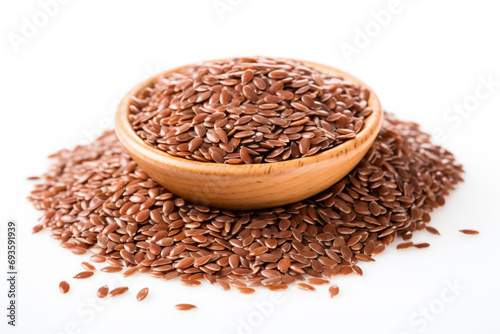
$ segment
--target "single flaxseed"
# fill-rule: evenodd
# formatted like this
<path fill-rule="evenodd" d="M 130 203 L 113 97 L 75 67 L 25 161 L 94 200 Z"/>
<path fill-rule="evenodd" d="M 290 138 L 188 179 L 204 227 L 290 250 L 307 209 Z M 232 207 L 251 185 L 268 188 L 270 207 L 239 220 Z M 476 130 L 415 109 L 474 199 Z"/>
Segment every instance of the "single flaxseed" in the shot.
<path fill-rule="evenodd" d="M 44 228 L 43 224 L 37 224 L 39 225 L 35 225 L 32 229 L 32 233 L 34 234 L 40 232 Z"/>
<path fill-rule="evenodd" d="M 119 272 L 123 270 L 123 267 L 119 266 L 107 266 L 100 269 L 103 272 L 110 273 L 114 273 Z"/>
<path fill-rule="evenodd" d="M 97 290 L 97 297 L 99 298 L 103 298 L 107 296 L 109 291 L 109 289 L 107 285 L 105 285 L 101 287 Z"/>
<path fill-rule="evenodd" d="M 191 310 L 197 308 L 197 306 L 190 304 L 179 304 L 175 305 L 176 310 L 185 311 Z"/>
<path fill-rule="evenodd" d="M 94 266 L 91 264 L 87 262 L 82 262 L 81 265 L 83 268 L 84 269 L 88 271 L 94 271 L 96 270 L 95 266 Z"/>
<path fill-rule="evenodd" d="M 61 281 L 59 284 L 59 289 L 62 294 L 66 294 L 69 291 L 70 287 L 69 283 L 65 281 Z"/>
<path fill-rule="evenodd" d="M 127 292 L 129 289 L 129 288 L 124 286 L 122 287 L 118 287 L 110 291 L 109 292 L 109 296 L 112 297 L 118 296 L 123 294 Z"/>
<path fill-rule="evenodd" d="M 322 278 L 314 277 L 312 277 L 308 279 L 308 283 L 313 285 L 317 285 L 328 284 L 330 281 L 326 279 Z"/>
<path fill-rule="evenodd" d="M 92 271 L 84 271 L 77 274 L 72 278 L 77 279 L 85 279 L 90 277 L 94 275 L 94 272 Z"/>
<path fill-rule="evenodd" d="M 425 248 L 431 247 L 430 246 L 430 244 L 428 243 L 417 243 L 412 246 L 420 249 Z"/>
<path fill-rule="evenodd" d="M 414 244 L 414 243 L 410 241 L 408 242 L 401 243 L 396 246 L 396 249 L 401 250 L 411 248 Z"/>
<path fill-rule="evenodd" d="M 128 269 L 122 273 L 123 277 L 128 277 L 133 275 L 138 272 L 140 268 L 139 266 L 134 266 L 136 267 L 132 267 Z"/>
<path fill-rule="evenodd" d="M 316 288 L 313 286 L 309 284 L 305 283 L 300 282 L 302 283 L 297 283 L 296 286 L 300 289 L 308 291 L 316 291 Z"/>
<path fill-rule="evenodd" d="M 338 295 L 339 291 L 339 287 L 335 284 L 331 286 L 330 286 L 328 291 L 329 291 L 330 298 L 332 298 Z"/>
<path fill-rule="evenodd" d="M 141 289 L 138 293 L 136 297 L 137 301 L 141 301 L 145 299 L 147 296 L 149 292 L 149 288 L 146 287 L 146 288 Z"/>
<path fill-rule="evenodd" d="M 246 287 L 242 287 L 238 288 L 238 291 L 243 294 L 251 294 L 255 293 L 255 289 Z"/>
<path fill-rule="evenodd" d="M 90 261 L 97 263 L 102 263 L 106 261 L 106 257 L 101 255 L 97 255 L 95 254 L 90 257 Z"/>
<path fill-rule="evenodd" d="M 458 231 L 464 234 L 471 235 L 475 235 L 479 234 L 479 231 L 470 229 L 462 229 Z"/>
<path fill-rule="evenodd" d="M 440 235 L 439 231 L 435 228 L 431 226 L 427 226 L 429 225 L 425 226 L 426 231 L 427 231 L 432 234 L 436 235 Z"/>

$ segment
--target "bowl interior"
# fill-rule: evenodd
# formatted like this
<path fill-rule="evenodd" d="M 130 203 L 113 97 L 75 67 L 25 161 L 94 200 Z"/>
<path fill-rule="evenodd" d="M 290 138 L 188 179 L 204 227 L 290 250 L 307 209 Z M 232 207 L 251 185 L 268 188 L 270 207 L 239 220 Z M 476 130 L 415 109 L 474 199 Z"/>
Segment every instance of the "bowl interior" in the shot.
<path fill-rule="evenodd" d="M 367 104 L 373 109 L 373 113 L 365 118 L 363 127 L 356 137 L 332 148 L 318 153 L 313 156 L 278 162 L 255 164 L 238 164 L 234 165 L 226 164 L 217 164 L 217 169 L 211 171 L 223 175 L 242 175 L 248 172 L 248 170 L 255 170 L 256 166 L 266 172 L 269 167 L 278 168 L 285 166 L 284 168 L 290 168 L 316 161 L 318 157 L 327 156 L 331 155 L 330 151 L 335 150 L 341 150 L 351 141 L 362 140 L 375 128 L 379 130 L 383 114 L 380 102 L 374 91 L 367 84 L 353 76 L 341 70 L 328 66 L 308 61 L 299 60 L 304 64 L 327 73 L 344 77 L 345 81 L 357 84 L 366 88 L 370 91 L 370 96 Z M 153 152 L 162 158 L 160 161 L 168 160 L 172 167 L 187 169 L 197 173 L 206 170 L 209 163 L 190 160 L 168 154 L 168 153 L 150 146 L 137 135 L 128 120 L 130 103 L 132 103 L 131 96 L 135 96 L 146 87 L 152 87 L 158 79 L 170 73 L 178 71 L 185 67 L 191 65 L 186 65 L 162 72 L 144 81 L 135 87 L 124 97 L 119 106 L 116 117 L 116 123 L 126 131 L 127 136 L 132 136 L 141 148 Z"/>

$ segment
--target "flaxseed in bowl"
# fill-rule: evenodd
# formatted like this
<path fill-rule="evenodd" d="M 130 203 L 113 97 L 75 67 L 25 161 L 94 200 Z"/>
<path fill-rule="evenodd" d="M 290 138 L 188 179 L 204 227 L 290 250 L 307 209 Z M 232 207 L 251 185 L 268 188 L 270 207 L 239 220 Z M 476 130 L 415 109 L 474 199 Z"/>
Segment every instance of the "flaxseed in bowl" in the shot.
<path fill-rule="evenodd" d="M 370 87 L 349 74 L 328 66 L 297 60 L 257 57 L 218 60 L 189 65 L 164 72 L 145 81 L 131 90 L 121 102 L 116 115 L 116 130 L 118 137 L 135 161 L 156 181 L 175 194 L 193 202 L 226 209 L 255 209 L 279 206 L 305 199 L 324 190 L 342 178 L 360 161 L 374 141 L 381 127 L 383 115 L 379 100 Z"/>

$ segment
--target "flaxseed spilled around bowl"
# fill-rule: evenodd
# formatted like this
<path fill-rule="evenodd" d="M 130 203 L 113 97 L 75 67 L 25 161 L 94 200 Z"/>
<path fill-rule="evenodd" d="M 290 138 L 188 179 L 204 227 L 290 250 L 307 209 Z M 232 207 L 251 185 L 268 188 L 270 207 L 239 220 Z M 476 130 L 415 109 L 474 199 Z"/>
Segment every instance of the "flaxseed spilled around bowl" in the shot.
<path fill-rule="evenodd" d="M 248 211 L 223 210 L 195 204 L 176 196 L 152 180 L 131 157 L 112 131 L 107 131 L 92 143 L 52 155 L 56 160 L 28 197 L 36 208 L 43 211 L 39 224 L 32 229 L 34 233 L 46 230 L 65 248 L 78 255 L 92 253 L 90 260 L 103 267 L 97 269 L 87 263 L 83 265 L 85 271 L 77 274 L 73 279 L 99 279 L 100 273 L 115 273 L 123 269 L 124 278 L 139 272 L 168 281 L 179 277 L 184 286 L 199 286 L 203 280 L 227 290 L 233 287 L 245 294 L 254 293 L 254 287 L 263 286 L 274 291 L 283 290 L 296 283 L 298 288 L 314 292 L 314 285 L 326 284 L 337 275 L 363 274 L 362 262 L 371 262 L 394 241 L 402 240 L 397 249 L 428 248 L 429 243 L 412 243 L 413 234 L 424 229 L 431 234 L 440 234 L 435 227 L 429 225 L 433 209 L 445 204 L 445 198 L 462 180 L 463 168 L 449 151 L 431 143 L 429 135 L 421 131 L 416 123 L 404 122 L 386 112 L 381 130 L 369 151 L 358 165 L 339 182 L 311 198 L 281 207 Z M 106 286 L 97 291 L 99 299 L 111 293 Z M 327 290 L 331 298 L 340 292 L 337 284 Z M 473 230 L 461 230 L 467 234 L 478 234 Z"/>
<path fill-rule="evenodd" d="M 309 156 L 336 146 L 356 136 L 363 127 L 365 118 L 373 112 L 367 102 L 370 96 L 369 90 L 356 84 L 347 82 L 342 78 L 323 73 L 297 61 L 260 57 L 205 62 L 185 67 L 158 79 L 152 87 L 147 87 L 134 97 L 130 109 L 129 119 L 136 133 L 149 145 L 172 155 L 196 161 L 235 164 L 268 163 Z"/>

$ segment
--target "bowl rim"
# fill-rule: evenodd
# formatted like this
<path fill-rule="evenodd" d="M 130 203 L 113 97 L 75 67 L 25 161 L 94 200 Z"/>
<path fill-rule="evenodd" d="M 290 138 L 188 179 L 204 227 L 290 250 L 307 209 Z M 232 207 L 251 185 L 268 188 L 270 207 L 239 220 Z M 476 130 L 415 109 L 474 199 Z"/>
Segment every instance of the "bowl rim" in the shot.
<path fill-rule="evenodd" d="M 279 172 L 285 172 L 291 168 L 296 168 L 316 163 L 343 155 L 365 142 L 371 140 L 373 141 L 380 130 L 383 118 L 383 111 L 378 97 L 370 86 L 348 73 L 330 66 L 309 61 L 278 57 L 282 59 L 300 62 L 308 66 L 321 71 L 342 77 L 345 81 L 362 86 L 370 91 L 368 104 L 372 109 L 372 113 L 365 118 L 363 127 L 357 136 L 327 150 L 308 157 L 296 158 L 284 161 L 258 164 L 224 164 L 195 161 L 172 155 L 149 145 L 135 132 L 129 119 L 129 106 L 131 102 L 131 98 L 144 88 L 149 87 L 159 78 L 187 67 L 201 62 L 192 63 L 176 67 L 159 73 L 148 78 L 132 88 L 123 98 L 119 104 L 115 116 L 115 131 L 119 139 L 133 157 L 135 152 L 139 152 L 149 160 L 164 166 L 189 171 L 193 173 L 211 174 L 223 176 L 242 176 L 250 174 L 269 174 Z M 203 62 L 214 62 L 228 60 L 235 58 L 223 58 Z"/>

